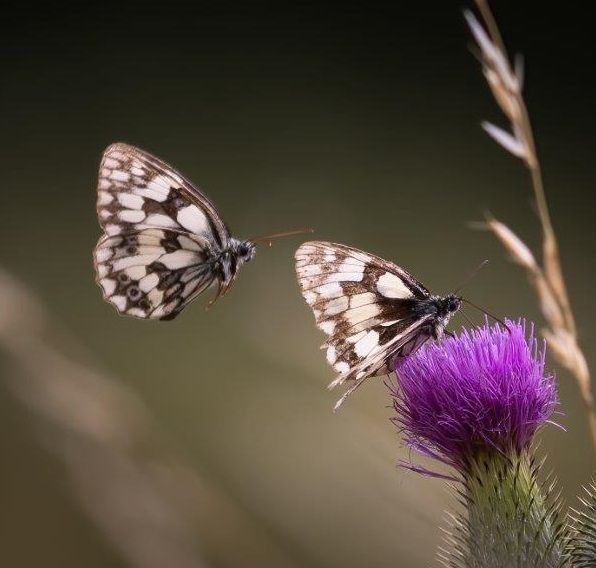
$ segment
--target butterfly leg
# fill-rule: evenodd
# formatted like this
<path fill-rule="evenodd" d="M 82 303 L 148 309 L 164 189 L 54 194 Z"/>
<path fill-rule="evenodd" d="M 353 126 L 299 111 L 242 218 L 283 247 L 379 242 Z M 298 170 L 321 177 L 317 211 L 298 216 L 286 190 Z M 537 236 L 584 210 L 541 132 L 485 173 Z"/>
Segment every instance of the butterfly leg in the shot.
<path fill-rule="evenodd" d="M 215 295 L 207 304 L 205 308 L 207 310 L 211 309 L 218 299 L 224 296 L 231 287 L 233 280 L 226 283 L 218 282 L 218 287 Z"/>

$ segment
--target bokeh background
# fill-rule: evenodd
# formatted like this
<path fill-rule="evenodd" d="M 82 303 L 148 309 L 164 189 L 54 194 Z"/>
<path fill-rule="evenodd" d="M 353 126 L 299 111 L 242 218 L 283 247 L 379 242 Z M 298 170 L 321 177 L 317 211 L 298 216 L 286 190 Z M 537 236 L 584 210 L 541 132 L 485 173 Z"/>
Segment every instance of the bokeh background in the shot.
<path fill-rule="evenodd" d="M 235 289 L 209 313 L 197 302 L 172 323 L 141 322 L 117 317 L 95 284 L 90 253 L 99 234 L 95 213 L 96 170 L 104 146 L 119 140 L 139 145 L 176 166 L 211 196 L 238 237 L 309 225 L 316 228 L 316 238 L 346 242 L 404 264 L 437 293 L 451 289 L 485 257 L 491 262 L 466 289 L 470 299 L 501 315 L 541 318 L 525 278 L 488 234 L 467 227 L 489 210 L 536 246 L 540 239 L 525 171 L 480 131 L 480 119 L 501 120 L 480 75 L 457 2 L 334 4 L 330 3 L 193 2 L 12 6 L 6 8 L 2 35 L 0 257 L 3 284 L 0 323 L 0 565 L 13 567 L 238 566 L 425 566 L 432 564 L 446 510 L 455 502 L 443 483 L 395 468 L 397 460 L 407 456 L 391 423 L 388 394 L 381 381 L 372 380 L 335 415 L 331 410 L 337 395 L 324 388 L 333 376 L 317 346 L 323 341 L 294 281 L 292 255 L 301 238 L 280 240 L 242 271 Z M 596 370 L 594 281 L 596 276 L 594 136 L 596 129 L 593 23 L 576 11 L 551 2 L 497 3 L 495 10 L 510 49 L 524 52 L 527 65 L 527 98 L 544 167 L 547 190 L 586 356 Z M 552 427 L 541 434 L 541 446 L 569 504 L 593 471 L 593 458 L 579 396 L 568 374 L 558 369 L 565 433 Z"/>

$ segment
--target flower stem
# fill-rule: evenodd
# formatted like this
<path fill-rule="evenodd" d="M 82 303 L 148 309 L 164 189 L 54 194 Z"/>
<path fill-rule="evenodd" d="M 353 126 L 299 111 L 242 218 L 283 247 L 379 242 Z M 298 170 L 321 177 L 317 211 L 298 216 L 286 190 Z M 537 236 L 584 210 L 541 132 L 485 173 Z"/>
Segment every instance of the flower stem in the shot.
<path fill-rule="evenodd" d="M 482 568 L 521 567 L 529 566 L 553 568 L 563 565 L 563 528 L 560 522 L 557 499 L 552 497 L 550 486 L 547 491 L 536 479 L 538 467 L 527 450 L 518 455 L 513 452 L 508 456 L 498 453 L 480 453 L 471 458 L 464 474 L 464 487 L 458 491 L 468 514 L 464 517 L 456 517 L 453 529 L 449 537 L 449 546 L 444 552 L 444 561 L 451 567 Z"/>

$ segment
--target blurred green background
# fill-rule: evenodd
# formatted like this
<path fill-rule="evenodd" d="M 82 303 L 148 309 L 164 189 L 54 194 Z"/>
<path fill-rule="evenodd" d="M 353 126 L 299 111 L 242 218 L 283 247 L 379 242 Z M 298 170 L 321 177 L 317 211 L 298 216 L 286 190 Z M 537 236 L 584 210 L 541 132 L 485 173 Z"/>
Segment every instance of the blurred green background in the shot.
<path fill-rule="evenodd" d="M 499 315 L 542 320 L 525 278 L 488 234 L 471 231 L 467 225 L 489 210 L 535 246 L 540 240 L 525 171 L 480 131 L 480 119 L 501 121 L 468 48 L 470 41 L 457 2 L 339 4 L 338 3 L 191 2 L 28 6 L 17 3 L 7 9 L 2 43 L 2 178 L 0 264 L 36 292 L 51 314 L 50 333 L 62 351 L 107 374 L 142 401 L 175 454 L 208 488 L 203 495 L 213 496 L 192 533 L 198 555 L 207 566 L 426 566 L 433 561 L 445 510 L 454 503 L 444 483 L 395 468 L 397 460 L 407 456 L 389 419 L 389 398 L 381 381 L 370 380 L 336 415 L 331 410 L 338 393 L 325 390 L 333 375 L 318 347 L 323 339 L 295 284 L 292 255 L 301 238 L 282 239 L 242 270 L 235 289 L 209 313 L 197 302 L 172 323 L 142 322 L 117 317 L 95 286 L 90 253 L 99 235 L 95 212 L 96 171 L 103 147 L 123 140 L 154 152 L 207 191 L 239 238 L 312 224 L 317 237 L 358 246 L 404 265 L 437 293 L 450 290 L 485 257 L 492 262 L 467 288 L 468 297 Z M 524 53 L 528 67 L 526 95 L 537 136 L 551 206 L 585 354 L 596 370 L 594 281 L 596 274 L 594 137 L 596 131 L 592 23 L 575 12 L 535 1 L 495 6 L 509 48 Z M 13 567 L 120 567 L 132 565 L 86 512 L 64 461 L 38 416 L 7 387 L 21 372 L 12 357 L 0 351 L 0 416 L 0 565 Z M 565 432 L 550 428 L 542 434 L 542 446 L 569 502 L 593 471 L 592 453 L 580 399 L 568 374 L 558 369 Z M 220 513 L 223 507 L 241 518 L 247 537 L 240 543 Z"/>

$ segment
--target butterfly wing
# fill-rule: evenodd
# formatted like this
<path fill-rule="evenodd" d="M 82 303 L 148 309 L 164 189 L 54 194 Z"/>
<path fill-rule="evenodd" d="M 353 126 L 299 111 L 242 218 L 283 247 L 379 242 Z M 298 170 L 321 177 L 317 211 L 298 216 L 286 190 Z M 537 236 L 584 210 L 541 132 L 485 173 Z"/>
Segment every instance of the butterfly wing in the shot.
<path fill-rule="evenodd" d="M 209 248 L 199 238 L 163 229 L 144 229 L 137 232 L 121 235 L 105 236 L 100 239 L 94 251 L 97 279 L 106 300 L 113 304 L 119 313 L 139 318 L 162 319 L 173 319 L 183 307 L 213 283 L 216 278 Z"/>
<path fill-rule="evenodd" d="M 329 389 L 350 379 L 353 383 L 343 394 L 337 402 L 335 406 L 336 411 L 349 395 L 361 385 L 367 378 L 388 373 L 392 367 L 391 362 L 395 362 L 412 353 L 432 336 L 431 330 L 432 316 L 428 315 L 413 320 L 403 321 L 393 329 L 393 337 L 385 344 L 373 352 L 367 357 L 354 365 L 349 374 L 341 374 L 329 384 Z"/>
<path fill-rule="evenodd" d="M 216 209 L 207 196 L 170 166 L 156 157 L 138 148 L 122 143 L 116 143 L 109 146 L 104 152 L 99 171 L 97 210 L 99 222 L 107 235 L 125 234 L 143 229 L 152 228 L 163 229 L 196 235 L 206 239 L 214 249 L 222 250 L 226 248 L 230 236 L 229 231 Z"/>
<path fill-rule="evenodd" d="M 345 245 L 316 241 L 303 244 L 295 254 L 298 281 L 304 297 L 313 310 L 317 324 L 329 337 L 323 346 L 326 350 L 327 360 L 338 374 L 331 387 L 350 381 L 357 381 L 384 372 L 393 357 L 409 354 L 429 337 L 428 328 L 432 321 L 432 316 L 418 312 L 415 307 L 430 297 L 430 292 L 410 274 L 400 267 L 381 258 Z"/>
<path fill-rule="evenodd" d="M 229 231 L 214 206 L 204 194 L 163 161 L 137 148 L 117 142 L 105 149 L 99 172 L 97 211 L 99 222 L 105 233 L 94 250 L 94 263 L 98 280 L 105 298 L 115 306 L 119 313 L 141 318 L 171 319 L 190 301 L 214 282 L 220 283 L 215 261 L 223 250 L 227 248 L 230 238 Z"/>

